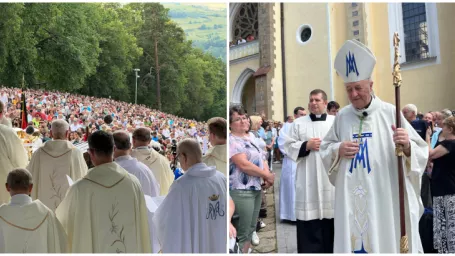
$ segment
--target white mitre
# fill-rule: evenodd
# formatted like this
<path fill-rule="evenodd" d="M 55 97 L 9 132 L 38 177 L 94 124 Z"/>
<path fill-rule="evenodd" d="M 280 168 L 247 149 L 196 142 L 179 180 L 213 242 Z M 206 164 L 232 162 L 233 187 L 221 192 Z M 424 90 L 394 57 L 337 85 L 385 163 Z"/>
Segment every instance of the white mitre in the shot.
<path fill-rule="evenodd" d="M 344 79 L 344 83 L 356 82 L 368 79 L 371 77 L 374 67 L 376 63 L 376 59 L 372 52 L 363 44 L 357 40 L 347 40 L 338 52 L 335 59 L 335 69 L 339 75 Z"/>

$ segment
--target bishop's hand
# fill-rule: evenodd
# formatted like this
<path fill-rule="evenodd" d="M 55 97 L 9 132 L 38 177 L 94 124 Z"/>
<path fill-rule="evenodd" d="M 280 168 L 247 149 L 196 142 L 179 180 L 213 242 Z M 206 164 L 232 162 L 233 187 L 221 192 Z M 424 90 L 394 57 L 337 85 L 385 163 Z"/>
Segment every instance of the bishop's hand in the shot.
<path fill-rule="evenodd" d="M 407 130 L 403 128 L 396 128 L 396 126 L 394 125 L 392 125 L 392 130 L 394 131 L 393 140 L 395 144 L 399 144 L 402 145 L 404 150 L 406 150 L 410 148 L 410 142 Z"/>
<path fill-rule="evenodd" d="M 344 141 L 346 142 L 342 142 L 339 148 L 339 152 L 340 156 L 345 158 L 352 159 L 353 159 L 358 152 L 359 150 L 359 144 L 355 142 L 349 141 Z"/>

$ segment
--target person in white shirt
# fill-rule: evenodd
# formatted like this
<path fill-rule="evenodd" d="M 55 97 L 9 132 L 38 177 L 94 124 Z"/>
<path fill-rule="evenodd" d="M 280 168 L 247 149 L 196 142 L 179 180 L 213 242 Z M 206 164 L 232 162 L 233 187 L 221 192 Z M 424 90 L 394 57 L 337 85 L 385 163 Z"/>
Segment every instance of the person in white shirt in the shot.
<path fill-rule="evenodd" d="M 114 158 L 116 163 L 118 164 L 130 173 L 137 177 L 141 185 L 144 194 L 151 197 L 155 197 L 160 195 L 160 187 L 157 181 L 149 167 L 139 161 L 131 156 L 131 143 L 130 139 L 129 134 L 123 131 L 117 131 L 113 134 L 115 146 L 114 151 Z"/>
<path fill-rule="evenodd" d="M 6 106 L 8 102 L 8 95 L 4 92 L 2 91 L 0 98 L 0 102 L 1 100 L 5 105 Z"/>
<path fill-rule="evenodd" d="M 71 123 L 70 128 L 72 132 L 77 131 L 77 129 L 81 128 L 81 125 L 77 123 L 77 119 L 73 119 L 72 124 Z"/>

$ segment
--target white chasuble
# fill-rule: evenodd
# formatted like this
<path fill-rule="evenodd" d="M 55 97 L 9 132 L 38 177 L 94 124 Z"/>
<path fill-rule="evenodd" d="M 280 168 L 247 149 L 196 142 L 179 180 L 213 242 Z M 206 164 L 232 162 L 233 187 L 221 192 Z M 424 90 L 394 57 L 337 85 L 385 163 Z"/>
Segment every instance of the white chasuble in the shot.
<path fill-rule="evenodd" d="M 295 187 L 296 194 L 295 201 L 295 209 L 296 219 L 306 221 L 320 219 L 332 219 L 334 216 L 334 194 L 335 190 L 329 179 L 324 167 L 321 156 L 319 151 L 306 151 L 305 149 L 308 141 L 313 138 L 318 138 L 323 139 L 333 124 L 334 118 L 333 116 L 325 114 L 319 117 L 312 114 L 307 116 L 301 117 L 295 120 L 288 132 L 282 135 L 285 140 L 284 149 L 288 157 L 297 163 Z M 298 156 L 305 150 L 305 156 Z"/>
<path fill-rule="evenodd" d="M 170 163 L 166 157 L 160 154 L 152 148 L 142 147 L 138 147 L 140 148 L 133 149 L 131 155 L 132 157 L 136 158 L 141 162 L 145 164 L 152 171 L 154 176 L 158 182 L 160 187 L 160 195 L 163 196 L 167 195 L 168 191 L 174 180 L 174 174 L 170 167 Z"/>
<path fill-rule="evenodd" d="M 62 226 L 56 217 L 52 210 L 51 210 L 38 200 L 32 202 L 30 196 L 23 194 L 12 196 L 11 204 L 3 204 L 0 208 L 0 253 L 67 253 L 67 237 Z M 19 204 L 12 204 L 18 200 L 23 202 Z"/>
<path fill-rule="evenodd" d="M 203 163 L 193 165 L 187 172 L 174 182 L 168 194 L 155 213 L 153 218 L 153 222 L 156 228 L 158 237 L 161 247 L 163 253 L 226 253 L 227 233 L 227 181 L 225 176 L 213 167 L 208 167 Z"/>
<path fill-rule="evenodd" d="M 112 162 L 93 167 L 84 178 L 74 183 L 68 191 L 66 196 L 57 209 L 56 214 L 63 226 L 68 236 L 69 244 L 69 252 L 74 253 L 150 253 L 151 251 L 146 205 L 141 186 L 137 178 L 130 174 L 116 163 Z"/>
<path fill-rule="evenodd" d="M 67 176 L 69 176 L 73 181 L 77 181 L 86 175 L 88 168 L 81 151 L 75 147 L 68 140 L 55 140 L 51 141 L 48 141 L 33 154 L 30 162 L 27 168 L 33 176 L 34 186 L 31 195 L 33 199 L 38 199 L 48 207 L 54 211 L 63 199 L 69 187 Z"/>
<path fill-rule="evenodd" d="M 0 187 L 1 185 L 0 194 L 0 204 L 4 203 L 8 203 L 10 199 L 9 193 L 5 190 L 5 185 L 8 173 L 16 168 L 26 168 L 28 161 L 28 157 L 26 151 L 20 138 L 16 134 L 14 130 L 4 125 L 0 124 Z"/>
<path fill-rule="evenodd" d="M 370 106 L 364 110 L 357 110 L 351 105 L 344 108 L 339 112 L 332 127 L 326 136 L 321 146 L 321 153 L 331 181 L 335 186 L 335 228 L 334 253 L 400 253 L 400 231 L 398 177 L 398 167 L 393 138 L 392 124 L 395 124 L 395 106 L 382 101 L 374 96 Z M 406 120 L 401 115 L 402 125 L 409 134 L 411 145 L 411 157 L 403 157 L 403 161 L 405 200 L 406 231 L 409 241 L 409 252 L 414 253 L 423 252 L 419 234 L 419 221 L 423 211 L 420 195 L 420 187 L 421 177 L 428 160 L 428 146 Z M 339 148 L 342 141 L 357 141 L 361 147 L 354 159 L 340 158 L 339 153 Z"/>
<path fill-rule="evenodd" d="M 215 166 L 217 170 L 224 174 L 226 177 L 227 173 L 227 145 L 225 144 L 223 145 L 216 145 L 208 150 L 207 154 L 203 157 L 202 161 L 208 166 Z"/>

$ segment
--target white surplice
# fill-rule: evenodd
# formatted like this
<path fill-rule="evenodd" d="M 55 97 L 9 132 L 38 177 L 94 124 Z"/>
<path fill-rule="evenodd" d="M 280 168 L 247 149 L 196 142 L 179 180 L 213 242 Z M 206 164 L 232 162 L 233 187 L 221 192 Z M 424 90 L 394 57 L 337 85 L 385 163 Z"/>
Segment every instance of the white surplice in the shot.
<path fill-rule="evenodd" d="M 21 140 L 13 129 L 4 125 L 0 124 L 0 186 L 2 186 L 2 189 L 0 189 L 0 204 L 4 203 L 8 203 L 10 199 L 10 196 L 3 185 L 6 183 L 8 173 L 16 168 L 26 168 L 28 161 L 28 157 L 25 149 Z"/>
<path fill-rule="evenodd" d="M 135 158 L 133 158 L 129 155 L 126 155 L 115 158 L 115 162 L 117 163 L 131 174 L 138 178 L 145 196 L 146 195 L 153 197 L 159 196 L 160 192 L 160 188 L 158 183 L 151 170 L 144 164 L 140 162 Z"/>
<path fill-rule="evenodd" d="M 50 209 L 38 200 L 33 201 L 28 195 L 22 194 L 18 194 L 11 197 L 11 203 L 0 206 L 0 253 L 67 253 L 67 236 L 62 226 L 51 209 Z"/>
<path fill-rule="evenodd" d="M 283 126 L 279 133 L 278 140 L 278 145 L 280 150 L 284 155 L 283 159 L 281 172 L 280 179 L 280 194 L 279 199 L 280 219 L 285 220 L 296 221 L 295 210 L 295 189 L 296 169 L 297 165 L 286 153 L 284 149 L 285 137 L 284 135 L 287 133 L 292 124 L 287 122 Z"/>
<path fill-rule="evenodd" d="M 163 196 L 167 195 L 170 187 L 174 180 L 174 174 L 170 168 L 170 164 L 167 158 L 156 151 L 152 148 L 144 147 L 139 147 L 132 150 L 131 156 L 135 158 L 139 161 L 143 163 L 152 170 L 154 176 L 158 182 L 160 186 L 160 195 Z"/>
<path fill-rule="evenodd" d="M 227 233 L 227 182 L 226 177 L 214 167 L 209 167 L 203 163 L 199 163 L 194 165 L 187 170 L 184 175 L 175 181 L 166 197 L 155 213 L 153 221 L 156 228 L 163 253 L 226 253 Z"/>
<path fill-rule="evenodd" d="M 226 177 L 227 173 L 227 146 L 228 145 L 225 144 L 221 145 L 216 145 L 208 150 L 207 154 L 203 157 L 202 161 L 208 166 L 215 166 L 217 170 L 224 174 Z"/>
<path fill-rule="evenodd" d="M 34 186 L 31 194 L 33 199 L 38 199 L 48 207 L 54 211 L 63 199 L 69 187 L 67 176 L 69 176 L 73 181 L 77 181 L 86 175 L 88 168 L 84 158 L 82 152 L 73 145 L 68 140 L 55 140 L 51 141 L 48 141 L 33 154 L 30 162 L 27 168 L 33 176 Z"/>
<path fill-rule="evenodd" d="M 66 196 L 57 209 L 56 214 L 68 236 L 69 252 L 76 253 L 151 253 L 150 237 L 148 226 L 147 208 L 141 186 L 137 178 L 128 172 L 116 163 L 112 162 L 100 165 L 90 169 L 86 176 L 73 184 L 68 191 Z"/>
<path fill-rule="evenodd" d="M 395 106 L 382 101 L 376 96 L 366 110 L 357 110 L 351 105 L 344 108 L 339 112 L 332 127 L 324 139 L 321 148 L 321 154 L 331 182 L 335 185 L 335 228 L 334 253 L 366 252 L 373 253 L 400 253 L 400 231 L 398 177 L 398 166 L 391 125 L 395 123 Z M 408 132 L 411 143 L 411 157 L 403 157 L 403 166 L 405 182 L 405 201 L 406 231 L 409 241 L 409 253 L 423 252 L 419 234 L 419 221 L 423 211 L 420 195 L 420 187 L 421 177 L 427 163 L 428 155 L 428 146 L 401 114 L 401 121 L 403 126 Z M 360 128 L 360 117 L 364 116 L 364 112 L 368 113 L 362 125 L 360 150 L 354 159 L 340 158 L 339 153 L 340 142 L 358 140 Z"/>
<path fill-rule="evenodd" d="M 296 171 L 295 190 L 295 218 L 303 221 L 329 219 L 333 219 L 334 215 L 334 194 L 335 190 L 333 186 L 330 182 L 322 161 L 319 151 L 309 151 L 309 154 L 303 157 L 299 157 L 299 153 L 302 147 L 306 147 L 308 141 L 313 138 L 318 138 L 323 139 L 331 127 L 335 118 L 334 116 L 325 114 L 312 120 L 312 115 L 304 116 L 297 119 L 293 122 L 288 132 L 282 135 L 285 141 L 284 150 L 289 158 L 297 163 Z"/>

